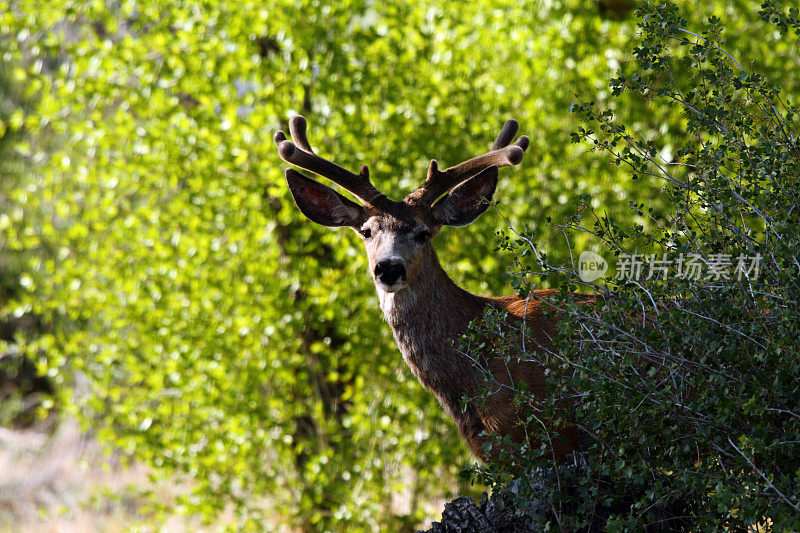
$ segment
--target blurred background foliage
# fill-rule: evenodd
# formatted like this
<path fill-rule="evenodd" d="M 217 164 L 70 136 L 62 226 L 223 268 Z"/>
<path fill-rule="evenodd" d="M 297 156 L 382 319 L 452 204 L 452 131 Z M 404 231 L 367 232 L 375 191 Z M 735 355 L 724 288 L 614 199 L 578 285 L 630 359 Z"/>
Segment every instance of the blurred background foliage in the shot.
<path fill-rule="evenodd" d="M 660 206 L 661 192 L 644 179 L 632 182 L 604 156 L 567 141 L 578 120 L 567 112 L 574 101 L 591 99 L 666 148 L 684 134 L 685 123 L 677 111 L 609 98 L 609 79 L 615 70 L 632 71 L 633 3 L 623 0 L 399 2 L 345 1 L 0 0 L 0 282 L 0 320 L 5 326 L 0 353 L 25 355 L 56 390 L 54 396 L 38 405 L 73 412 L 105 442 L 167 478 L 179 475 L 191 480 L 191 492 L 179 496 L 174 510 L 213 518 L 228 506 L 236 526 L 258 529 L 279 522 L 310 530 L 411 528 L 436 514 L 435 500 L 468 489 L 457 482 L 457 471 L 470 460 L 450 421 L 405 368 L 378 307 L 358 238 L 347 230 L 331 231 L 307 222 L 293 205 L 271 137 L 295 112 L 307 115 L 311 142 L 319 152 L 352 169 L 369 164 L 375 185 L 397 199 L 421 182 L 431 157 L 447 167 L 486 150 L 505 119 L 516 117 L 533 142 L 520 168 L 504 171 L 495 200 L 514 227 L 533 233 L 552 259 L 568 257 L 567 242 L 549 227 L 576 212 L 578 197 L 589 192 L 593 207 L 631 221 L 630 200 Z M 798 92 L 799 48 L 760 21 L 757 1 L 719 0 L 679 3 L 690 28 L 713 14 L 721 18 L 738 61 Z M 446 269 L 457 282 L 478 293 L 497 294 L 512 292 L 492 233 L 505 223 L 490 212 L 470 227 L 444 231 L 435 243 Z"/>

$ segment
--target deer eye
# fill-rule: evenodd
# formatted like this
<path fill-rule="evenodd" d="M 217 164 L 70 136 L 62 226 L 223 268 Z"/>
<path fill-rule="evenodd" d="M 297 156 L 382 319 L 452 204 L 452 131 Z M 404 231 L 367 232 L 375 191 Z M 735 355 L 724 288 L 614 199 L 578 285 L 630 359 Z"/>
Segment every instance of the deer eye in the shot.
<path fill-rule="evenodd" d="M 431 235 L 430 231 L 426 230 L 422 230 L 415 234 L 414 237 L 415 241 L 419 243 L 423 243 L 428 240 L 431 236 Z"/>
<path fill-rule="evenodd" d="M 369 228 L 366 228 L 359 230 L 359 232 L 365 239 L 369 239 L 371 236 L 371 231 Z"/>

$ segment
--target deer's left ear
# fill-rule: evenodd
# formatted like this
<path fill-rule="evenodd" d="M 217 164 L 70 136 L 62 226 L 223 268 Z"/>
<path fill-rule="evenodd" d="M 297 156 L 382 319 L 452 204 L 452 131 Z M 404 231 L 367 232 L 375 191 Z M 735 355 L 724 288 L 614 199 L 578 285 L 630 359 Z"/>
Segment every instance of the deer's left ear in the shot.
<path fill-rule="evenodd" d="M 432 208 L 434 216 L 439 224 L 454 226 L 463 226 L 472 222 L 487 209 L 494 193 L 498 182 L 498 166 L 492 166 L 454 188 L 445 196 L 434 204 Z"/>

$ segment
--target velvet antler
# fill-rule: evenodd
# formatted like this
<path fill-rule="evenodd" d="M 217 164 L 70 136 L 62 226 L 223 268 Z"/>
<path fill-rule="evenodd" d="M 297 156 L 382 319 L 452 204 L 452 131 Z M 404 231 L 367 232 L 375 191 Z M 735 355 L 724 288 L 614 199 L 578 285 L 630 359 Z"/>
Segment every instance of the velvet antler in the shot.
<path fill-rule="evenodd" d="M 528 137 L 522 135 L 514 144 L 510 144 L 517 132 L 519 127 L 516 120 L 511 119 L 506 122 L 493 144 L 490 152 L 466 161 L 442 171 L 438 170 L 438 164 L 436 160 L 432 160 L 429 167 L 426 181 L 412 193 L 407 196 L 406 200 L 416 203 L 427 205 L 431 205 L 434 201 L 454 187 L 492 166 L 502 167 L 519 164 L 522 160 L 529 143 Z"/>
<path fill-rule="evenodd" d="M 367 165 L 362 166 L 358 175 L 351 172 L 326 159 L 314 154 L 306 135 L 306 119 L 300 115 L 296 115 L 291 118 L 289 123 L 290 133 L 294 142 L 288 140 L 282 131 L 277 131 L 274 136 L 274 141 L 277 146 L 280 157 L 287 162 L 326 178 L 341 186 L 362 200 L 365 204 L 374 205 L 386 196 L 371 184 Z"/>

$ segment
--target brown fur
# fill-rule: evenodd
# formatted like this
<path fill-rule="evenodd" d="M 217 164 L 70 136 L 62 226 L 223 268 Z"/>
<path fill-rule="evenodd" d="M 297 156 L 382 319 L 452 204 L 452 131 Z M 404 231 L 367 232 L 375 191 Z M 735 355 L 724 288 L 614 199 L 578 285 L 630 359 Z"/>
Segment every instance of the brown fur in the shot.
<path fill-rule="evenodd" d="M 474 361 L 456 352 L 450 342 L 465 333 L 470 322 L 482 314 L 486 306 L 493 306 L 520 320 L 524 318 L 528 328 L 528 346 L 552 349 L 552 339 L 556 333 L 555 323 L 545 315 L 543 302 L 555 291 L 536 291 L 528 301 L 513 296 L 487 298 L 472 294 L 460 288 L 449 278 L 440 265 L 432 246 L 428 245 L 423 252 L 423 277 L 403 291 L 382 296 L 381 305 L 404 359 L 421 384 L 433 393 L 454 421 L 460 433 L 474 454 L 485 461 L 495 454 L 484 452 L 484 444 L 488 439 L 481 432 L 509 435 L 517 442 L 524 440 L 531 429 L 520 423 L 522 413 L 513 405 L 513 389 L 502 387 L 479 407 L 472 401 L 462 410 L 462 397 L 476 397 L 483 385 Z M 507 362 L 489 353 L 486 361 L 491 372 L 500 383 L 514 387 L 522 380 L 536 399 L 543 399 L 546 393 L 542 368 L 530 362 Z M 561 437 L 550 442 L 554 459 L 560 461 L 578 446 L 577 432 L 574 427 L 557 428 Z"/>

